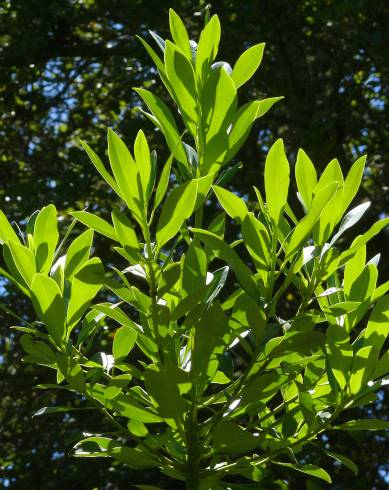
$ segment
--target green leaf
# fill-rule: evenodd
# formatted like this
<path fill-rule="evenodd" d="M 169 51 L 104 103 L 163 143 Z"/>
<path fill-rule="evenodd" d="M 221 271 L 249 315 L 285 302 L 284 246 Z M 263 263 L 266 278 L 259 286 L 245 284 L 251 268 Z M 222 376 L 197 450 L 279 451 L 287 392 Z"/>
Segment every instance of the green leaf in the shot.
<path fill-rule="evenodd" d="M 310 208 L 314 189 L 317 184 L 317 174 L 314 166 L 309 158 L 305 152 L 301 149 L 299 149 L 296 162 L 295 169 L 295 176 L 298 190 L 305 207 L 307 210 Z"/>
<path fill-rule="evenodd" d="M 230 267 L 226 266 L 215 270 L 212 274 L 212 278 L 209 283 L 206 287 L 206 292 L 204 301 L 207 305 L 211 304 L 218 295 L 225 284 L 228 276 L 229 268 Z"/>
<path fill-rule="evenodd" d="M 233 312 L 230 318 L 240 323 L 242 327 L 250 329 L 253 336 L 255 336 L 256 346 L 262 340 L 266 324 L 265 314 L 264 309 L 259 306 L 251 297 L 240 290 L 240 294 L 233 301 Z M 228 303 L 223 305 L 223 309 L 227 309 Z"/>
<path fill-rule="evenodd" d="M 122 213 L 116 208 L 114 208 L 112 214 L 111 214 L 115 232 L 117 239 L 128 254 L 133 258 L 134 262 L 137 262 L 140 256 L 140 251 L 139 253 L 140 246 L 137 237 L 136 233 L 129 219 Z"/>
<path fill-rule="evenodd" d="M 155 52 L 151 47 L 142 37 L 137 35 L 136 37 L 137 37 L 145 48 L 149 55 L 153 61 L 157 68 L 162 81 L 163 81 L 164 85 L 169 89 L 170 84 L 169 83 L 166 76 L 166 72 L 164 64 L 157 54 Z"/>
<path fill-rule="evenodd" d="M 145 451 L 141 451 L 137 449 L 124 446 L 118 442 L 106 437 L 89 437 L 77 443 L 73 448 L 75 457 L 111 457 L 124 464 L 136 469 L 142 469 L 157 466 L 157 462 Z"/>
<path fill-rule="evenodd" d="M 306 239 L 319 219 L 324 207 L 331 201 L 337 186 L 335 182 L 320 189 L 314 197 L 310 208 L 308 212 L 296 226 L 289 241 L 286 246 L 285 255 L 285 260 L 290 259 L 295 253 L 299 251 L 302 244 Z"/>
<path fill-rule="evenodd" d="M 194 382 L 198 381 L 200 384 L 199 390 L 201 391 L 206 388 L 207 377 L 212 378 L 215 373 L 209 373 L 208 369 L 211 362 L 216 359 L 216 355 L 222 352 L 225 347 L 223 340 L 224 335 L 228 332 L 228 321 L 218 301 L 210 305 L 209 309 L 204 311 L 196 326 L 194 334 L 194 346 L 192 350 L 191 363 L 191 372 Z M 215 365 L 214 370 L 218 367 Z"/>
<path fill-rule="evenodd" d="M 242 223 L 248 213 L 247 207 L 245 203 L 241 198 L 229 191 L 221 187 L 214 185 L 212 187 L 221 205 L 224 209 L 227 214 L 236 221 Z"/>
<path fill-rule="evenodd" d="M 202 174 L 211 173 L 217 171 L 228 149 L 228 129 L 232 123 L 236 111 L 237 103 L 237 95 L 236 88 L 231 78 L 223 68 L 219 68 L 212 71 L 205 83 L 202 94 L 201 103 L 202 111 L 201 128 L 205 142 L 204 156 L 202 169 Z"/>
<path fill-rule="evenodd" d="M 343 212 L 348 208 L 359 189 L 366 161 L 366 156 L 362 156 L 354 163 L 349 172 L 344 182 L 343 193 Z"/>
<path fill-rule="evenodd" d="M 74 275 L 84 263 L 88 260 L 93 240 L 93 235 L 94 233 L 92 229 L 88 229 L 75 239 L 70 245 L 66 254 L 65 275 L 68 280 L 71 280 Z"/>
<path fill-rule="evenodd" d="M 238 88 L 247 82 L 254 74 L 257 70 L 261 63 L 265 46 L 265 43 L 261 43 L 253 46 L 247 49 L 238 59 L 234 67 L 232 72 L 231 77 L 235 84 L 237 89 Z"/>
<path fill-rule="evenodd" d="M 212 440 L 212 446 L 216 452 L 220 452 L 224 454 L 235 454 L 249 451 L 259 446 L 261 441 L 260 437 L 254 435 L 233 422 L 225 420 L 223 420 L 217 424 Z"/>
<path fill-rule="evenodd" d="M 167 41 L 165 51 L 165 63 L 167 76 L 171 85 L 172 94 L 175 101 L 179 108 L 185 124 L 192 136 L 197 134 L 198 113 L 197 108 L 197 90 L 194 70 L 190 61 L 169 41 Z"/>
<path fill-rule="evenodd" d="M 28 359 L 24 358 L 24 360 L 50 367 L 55 369 L 56 363 L 56 356 L 52 349 L 45 343 L 40 341 L 34 341 L 32 336 L 27 334 L 21 336 L 20 342 L 24 350 L 29 354 Z"/>
<path fill-rule="evenodd" d="M 179 46 L 186 56 L 191 60 L 191 53 L 188 34 L 184 25 L 181 19 L 171 7 L 169 10 L 169 21 L 171 34 L 173 39 L 177 46 Z"/>
<path fill-rule="evenodd" d="M 380 220 L 373 224 L 369 230 L 363 234 L 355 238 L 350 248 L 341 253 L 339 260 L 339 267 L 345 264 L 355 253 L 359 249 L 363 246 L 389 224 L 389 218 L 385 218 Z"/>
<path fill-rule="evenodd" d="M 312 397 L 309 392 L 302 389 L 303 388 L 300 384 L 299 388 L 298 393 L 299 406 L 304 418 L 305 422 L 310 425 L 315 421 L 316 411 L 314 406 Z"/>
<path fill-rule="evenodd" d="M 53 261 L 55 250 L 58 242 L 59 236 L 57 225 L 57 214 L 55 206 L 51 204 L 51 205 L 42 208 L 35 219 L 34 230 L 34 243 L 37 271 L 46 274 L 49 272 Z"/>
<path fill-rule="evenodd" d="M 59 287 L 62 293 L 64 292 L 65 282 L 65 270 L 66 256 L 62 256 L 58 258 L 58 259 L 53 265 L 50 272 L 50 277 L 51 277 L 55 280 Z"/>
<path fill-rule="evenodd" d="M 140 404 L 137 400 L 138 400 L 131 391 L 130 391 L 125 394 L 121 394 L 114 399 L 110 401 L 109 405 L 121 416 L 127 418 L 135 420 L 139 422 L 146 423 L 160 423 L 163 419 L 158 415 L 149 409 Z M 147 403 L 150 404 L 149 400 Z"/>
<path fill-rule="evenodd" d="M 109 306 L 102 304 L 93 305 L 93 310 L 102 313 L 108 317 L 116 321 L 121 325 L 124 325 L 131 328 L 134 332 L 138 333 L 142 333 L 142 328 L 138 325 L 132 320 L 115 304 Z"/>
<path fill-rule="evenodd" d="M 265 226 L 250 212 L 246 216 L 243 220 L 241 230 L 244 243 L 251 256 L 255 262 L 256 268 L 268 272 L 270 267 L 270 258 L 269 254 L 270 246 L 270 239 L 269 234 Z"/>
<path fill-rule="evenodd" d="M 158 487 L 149 485 L 134 485 L 134 487 L 140 490 L 164 490 L 160 488 L 162 487 Z"/>
<path fill-rule="evenodd" d="M 113 130 L 108 129 L 108 151 L 111 168 L 114 174 L 115 180 L 128 207 L 133 213 L 137 220 L 141 223 L 143 214 L 144 196 L 142 190 L 141 178 L 139 174 L 138 168 L 130 152 L 122 140 Z"/>
<path fill-rule="evenodd" d="M 163 206 L 157 227 L 156 236 L 159 249 L 178 233 L 185 220 L 190 217 L 193 212 L 196 200 L 197 192 L 197 181 L 188 181 L 176 188 L 170 193 Z"/>
<path fill-rule="evenodd" d="M 106 169 L 100 158 L 98 156 L 86 142 L 80 140 L 80 142 L 84 149 L 87 153 L 91 161 L 95 167 L 102 177 L 113 190 L 122 198 L 122 195 L 120 190 L 114 179 Z"/>
<path fill-rule="evenodd" d="M 340 225 L 337 233 L 333 237 L 330 242 L 330 246 L 334 244 L 340 237 L 344 232 L 355 224 L 359 221 L 370 206 L 371 202 L 366 202 L 354 208 L 349 212 L 345 215 Z"/>
<path fill-rule="evenodd" d="M 57 345 L 63 346 L 64 340 L 66 336 L 66 320 L 65 307 L 61 292 L 56 282 L 51 278 L 39 273 L 34 275 L 31 285 L 31 296 L 35 311 L 42 322 L 44 322 L 49 333 Z"/>
<path fill-rule="evenodd" d="M 237 103 L 237 94 L 235 86 L 230 77 L 224 69 L 220 68 L 212 71 L 211 75 L 207 79 L 202 92 L 202 123 L 205 136 L 205 141 L 208 143 L 221 132 L 226 131 L 232 121 L 232 118 L 236 111 Z"/>
<path fill-rule="evenodd" d="M 176 122 L 173 115 L 170 110 L 162 100 L 147 90 L 140 88 L 136 88 L 135 90 L 143 100 L 155 117 L 157 125 L 164 135 L 167 143 L 172 154 L 176 159 L 187 167 L 188 165 L 186 154 L 183 146 Z"/>
<path fill-rule="evenodd" d="M 70 213 L 73 217 L 82 223 L 86 226 L 111 239 L 117 241 L 117 239 L 114 228 L 108 222 L 101 218 L 91 213 L 84 211 L 75 211 Z"/>
<path fill-rule="evenodd" d="M 190 379 L 188 373 L 177 367 L 172 365 L 166 365 L 160 364 L 158 367 L 153 365 L 147 368 L 144 373 L 145 383 L 148 392 L 154 399 L 158 407 L 158 413 L 167 420 L 175 420 L 180 426 L 183 422 L 183 416 L 188 406 L 188 402 L 182 397 L 182 393 L 188 392 L 191 387 Z"/>
<path fill-rule="evenodd" d="M 71 356 L 64 354 L 57 354 L 57 363 L 58 367 L 57 382 L 61 381 L 65 379 L 69 385 L 71 389 L 84 394 L 86 390 L 86 382 L 84 373 L 78 361 Z M 61 378 L 58 376 L 61 375 Z"/>
<path fill-rule="evenodd" d="M 208 231 L 195 228 L 191 228 L 195 235 L 195 236 L 211 249 L 216 256 L 228 263 L 233 270 L 236 276 L 238 281 L 246 292 L 255 299 L 258 300 L 260 295 L 259 289 L 251 272 L 231 247 L 220 238 L 214 234 Z"/>
<path fill-rule="evenodd" d="M 357 394 L 366 386 L 372 375 L 374 371 L 375 367 L 376 360 L 375 351 L 373 346 L 369 345 L 361 348 L 355 353 L 353 361 L 352 370 L 349 382 L 350 392 L 353 395 Z"/>
<path fill-rule="evenodd" d="M 383 353 L 383 354 L 376 363 L 374 372 L 372 376 L 372 379 L 376 379 L 381 377 L 385 375 L 389 372 L 389 352 L 387 349 L 387 351 Z"/>
<path fill-rule="evenodd" d="M 207 260 L 206 255 L 200 243 L 196 240 L 192 240 L 186 252 L 183 264 L 182 277 L 182 287 L 183 297 L 187 296 L 204 287 L 206 283 L 207 267 Z"/>
<path fill-rule="evenodd" d="M 273 97 L 275 98 L 270 98 L 259 101 L 250 102 L 242 106 L 235 114 L 232 124 L 232 128 L 229 134 L 228 143 L 228 151 L 223 163 L 228 163 L 238 152 L 246 140 L 249 134 L 253 124 L 256 119 L 264 115 L 275 103 L 284 97 Z"/>
<path fill-rule="evenodd" d="M 71 294 L 67 311 L 68 335 L 82 317 L 92 300 L 101 288 L 104 282 L 104 270 L 100 258 L 94 257 L 85 262 L 73 277 L 71 285 Z"/>
<path fill-rule="evenodd" d="M 327 346 L 326 346 L 328 357 L 327 356 L 328 365 L 327 367 L 335 378 L 340 388 L 344 390 L 348 382 L 353 360 L 353 352 L 348 333 L 344 328 L 337 324 L 333 324 L 328 327 L 326 334 L 327 340 Z"/>
<path fill-rule="evenodd" d="M 363 245 L 356 251 L 354 255 L 346 264 L 344 270 L 344 292 L 347 299 L 350 295 L 351 290 L 365 268 L 366 258 L 366 247 L 367 246 Z"/>
<path fill-rule="evenodd" d="M 168 187 L 172 162 L 173 158 L 173 154 L 171 154 L 164 166 L 161 173 L 155 194 L 153 208 L 154 210 L 158 207 L 165 195 Z"/>
<path fill-rule="evenodd" d="M 195 211 L 204 205 L 207 198 L 215 177 L 217 174 L 213 173 L 192 180 L 197 183 L 197 195 L 194 210 Z"/>
<path fill-rule="evenodd" d="M 316 187 L 314 193 L 318 192 L 320 188 L 330 184 L 335 181 L 342 186 L 344 180 L 342 171 L 339 163 L 337 159 L 333 159 L 328 163 L 323 172 Z"/>
<path fill-rule="evenodd" d="M 332 458 L 341 463 L 348 468 L 353 472 L 355 476 L 357 476 L 359 470 L 356 464 L 350 459 L 345 456 L 338 453 L 333 452 L 326 450 L 324 450 L 327 455 Z"/>
<path fill-rule="evenodd" d="M 354 420 L 346 422 L 338 426 L 331 427 L 332 429 L 349 431 L 368 430 L 382 430 L 389 429 L 389 422 L 383 420 L 377 419 L 360 419 L 358 420 Z"/>
<path fill-rule="evenodd" d="M 343 301 L 345 302 L 341 302 L 333 304 L 329 306 L 328 307 L 324 306 L 322 308 L 324 312 L 334 316 L 337 317 L 344 315 L 353 311 L 360 305 L 360 301 Z"/>
<path fill-rule="evenodd" d="M 349 263 L 348 261 L 345 268 L 344 279 L 344 295 L 347 300 L 356 301 L 360 301 L 361 303 L 360 307 L 348 317 L 345 326 L 348 331 L 355 327 L 365 314 L 369 308 L 371 303 L 373 302 L 372 297 L 375 290 L 378 276 L 378 271 L 376 266 L 369 262 L 363 269 L 352 284 L 346 282 L 346 269 Z"/>
<path fill-rule="evenodd" d="M 161 297 L 172 289 L 176 284 L 180 277 L 181 273 L 181 263 L 171 263 L 165 267 L 161 275 L 160 279 L 158 283 L 158 295 Z"/>
<path fill-rule="evenodd" d="M 259 374 L 251 378 L 244 386 L 242 390 L 240 403 L 237 408 L 238 411 L 242 410 L 242 413 L 249 404 L 261 401 L 263 403 L 271 399 L 281 388 L 288 380 L 288 376 L 279 374 L 272 372 L 273 373 Z"/>
<path fill-rule="evenodd" d="M 221 33 L 220 21 L 217 15 L 213 15 L 209 22 L 206 25 L 202 32 L 201 32 L 197 49 L 196 60 L 196 73 L 200 81 L 203 82 L 208 74 L 211 64 L 214 60 L 217 54 Z"/>
<path fill-rule="evenodd" d="M 20 243 L 20 242 L 19 238 L 9 222 L 7 218 L 1 210 L 0 211 L 0 244 L 4 244 L 3 243 L 8 241 L 12 241 L 16 243 Z"/>
<path fill-rule="evenodd" d="M 4 246 L 3 252 L 6 263 L 9 270 L 16 280 L 24 286 L 30 286 L 36 270 L 36 265 L 35 258 L 31 250 L 18 242 L 8 241 Z"/>
<path fill-rule="evenodd" d="M 297 471 L 319 478 L 331 484 L 331 478 L 329 474 L 323 469 L 319 467 L 309 464 L 298 466 L 294 464 L 288 463 L 284 463 L 273 461 L 275 464 L 296 470 Z"/>
<path fill-rule="evenodd" d="M 365 346 L 373 346 L 376 350 L 378 354 L 384 344 L 389 333 L 389 296 L 383 296 L 376 304 L 371 314 L 365 331 L 363 337 L 363 342 Z"/>
<path fill-rule="evenodd" d="M 150 197 L 149 193 L 152 188 L 151 183 L 151 158 L 150 151 L 147 140 L 142 130 L 140 130 L 137 135 L 134 145 L 134 152 L 135 162 L 139 172 L 141 179 L 142 187 L 146 203 L 147 203 Z"/>
<path fill-rule="evenodd" d="M 265 167 L 265 185 L 266 201 L 269 213 L 276 225 L 278 225 L 284 208 L 287 202 L 289 183 L 289 178 L 290 170 L 288 161 L 286 157 L 282 139 L 278 139 L 270 149 L 266 158 Z"/>
<path fill-rule="evenodd" d="M 113 354 L 115 361 L 120 361 L 127 357 L 127 356 L 134 346 L 137 339 L 137 334 L 134 329 L 127 326 L 123 326 L 116 331 L 113 342 Z"/>
<path fill-rule="evenodd" d="M 337 223 L 341 219 L 342 215 L 343 185 L 343 175 L 339 163 L 335 158 L 326 166 L 315 189 L 315 194 L 328 185 L 336 182 L 338 186 L 330 203 L 325 206 L 315 227 L 313 233 L 315 244 L 324 244 L 328 239 Z"/>
<path fill-rule="evenodd" d="M 32 414 L 33 419 L 35 417 L 53 414 L 54 413 L 67 413 L 73 411 L 94 410 L 95 410 L 95 407 L 83 407 L 61 406 L 63 407 L 57 406 L 50 406 L 48 407 L 43 407 L 38 410 Z"/>

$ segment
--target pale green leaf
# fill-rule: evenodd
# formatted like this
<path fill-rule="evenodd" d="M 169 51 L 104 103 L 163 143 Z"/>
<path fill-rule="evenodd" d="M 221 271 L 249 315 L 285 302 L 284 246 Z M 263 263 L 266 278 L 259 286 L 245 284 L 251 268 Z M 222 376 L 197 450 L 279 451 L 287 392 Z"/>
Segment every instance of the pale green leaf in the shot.
<path fill-rule="evenodd" d="M 248 213 L 247 207 L 245 203 L 241 198 L 229 191 L 223 188 L 214 185 L 212 187 L 221 205 L 227 214 L 236 221 L 242 223 Z"/>
<path fill-rule="evenodd" d="M 39 273 L 34 275 L 31 285 L 31 295 L 35 311 L 42 322 L 44 322 L 49 333 L 58 346 L 62 346 L 66 335 L 66 322 L 65 307 L 61 292 L 56 282 L 51 278 Z"/>
<path fill-rule="evenodd" d="M 326 450 L 324 450 L 326 454 L 337 461 L 341 463 L 348 468 L 353 472 L 355 476 L 357 476 L 359 470 L 357 466 L 352 460 L 345 456 L 338 453 L 333 452 Z"/>
<path fill-rule="evenodd" d="M 7 218 L 1 210 L 0 211 L 0 244 L 1 244 L 8 241 L 12 241 L 18 243 L 20 243 L 19 237 L 17 235 Z"/>
<path fill-rule="evenodd" d="M 103 219 L 96 215 L 92 213 L 85 211 L 75 211 L 70 213 L 73 217 L 86 226 L 109 238 L 113 240 L 118 241 L 115 231 L 112 225 Z"/>
<path fill-rule="evenodd" d="M 197 192 L 197 183 L 194 181 L 189 181 L 177 187 L 170 193 L 163 206 L 157 227 L 156 236 L 159 248 L 160 248 L 178 233 L 185 220 L 190 217 L 193 212 L 196 200 Z"/>
<path fill-rule="evenodd" d="M 80 140 L 80 142 L 84 149 L 87 153 L 91 161 L 97 170 L 110 187 L 122 198 L 121 192 L 119 188 L 114 179 L 106 169 L 104 165 L 99 157 L 86 142 Z"/>
<path fill-rule="evenodd" d="M 108 151 L 111 168 L 115 178 L 115 180 L 128 207 L 134 214 L 139 222 L 142 218 L 144 200 L 141 178 L 139 174 L 138 168 L 130 152 L 122 140 L 113 130 L 108 129 Z"/>
<path fill-rule="evenodd" d="M 197 92 L 195 75 L 193 67 L 190 61 L 170 41 L 166 41 L 165 60 L 166 71 L 171 87 L 173 97 L 180 110 L 183 119 L 190 133 L 194 136 L 197 134 L 198 111 L 197 106 Z"/>
<path fill-rule="evenodd" d="M 343 211 L 345 211 L 351 203 L 359 189 L 366 161 L 366 156 L 362 156 L 354 163 L 349 172 L 344 182 L 343 195 Z"/>
<path fill-rule="evenodd" d="M 304 204 L 306 210 L 310 209 L 314 189 L 317 184 L 317 174 L 315 168 L 313 164 L 305 152 L 301 149 L 299 149 L 296 162 L 295 169 L 295 175 L 298 191 Z"/>
<path fill-rule="evenodd" d="M 237 89 L 238 88 L 247 82 L 254 74 L 257 70 L 261 63 L 265 46 L 265 43 L 261 43 L 253 46 L 247 49 L 238 59 L 234 67 L 232 72 L 231 77 L 235 84 Z"/>
<path fill-rule="evenodd" d="M 287 202 L 289 185 L 289 178 L 290 170 L 288 161 L 286 157 L 282 139 L 278 139 L 270 149 L 266 158 L 265 167 L 265 185 L 266 201 L 269 213 L 276 225 L 278 225 L 284 208 Z"/>
<path fill-rule="evenodd" d="M 184 24 L 181 19 L 171 7 L 169 10 L 169 21 L 171 34 L 173 39 L 177 46 L 179 46 L 186 56 L 191 60 L 191 53 L 188 34 Z"/>
<path fill-rule="evenodd" d="M 65 271 L 65 275 L 68 280 L 71 280 L 73 276 L 86 261 L 88 260 L 93 240 L 93 236 L 94 232 L 93 229 L 88 229 L 74 240 L 69 247 L 66 256 Z"/>
<path fill-rule="evenodd" d="M 136 88 L 135 90 L 143 100 L 154 116 L 159 128 L 165 136 L 166 141 L 173 156 L 187 167 L 188 165 L 186 154 L 183 146 L 176 122 L 173 115 L 170 110 L 162 100 L 150 92 L 142 88 Z"/>
<path fill-rule="evenodd" d="M 37 271 L 46 274 L 49 272 L 53 261 L 55 250 L 58 242 L 59 236 L 57 224 L 57 212 L 55 206 L 51 204 L 42 208 L 36 217 L 34 227 L 34 233 L 33 237 L 35 252 Z"/>
<path fill-rule="evenodd" d="M 374 346 L 377 352 L 379 353 L 389 333 L 389 296 L 384 296 L 379 299 L 371 314 L 365 331 L 363 337 L 364 346 Z"/>
<path fill-rule="evenodd" d="M 209 22 L 206 25 L 201 33 L 197 49 L 196 60 L 196 74 L 201 81 L 204 81 L 209 71 L 211 64 L 214 60 L 218 51 L 221 33 L 220 21 L 217 15 L 213 15 Z"/>
<path fill-rule="evenodd" d="M 352 420 L 344 423 L 338 426 L 331 427 L 334 429 L 339 430 L 351 431 L 366 430 L 382 430 L 389 429 L 389 422 L 379 419 L 361 419 L 359 420 Z"/>
<path fill-rule="evenodd" d="M 142 130 L 140 130 L 137 135 L 134 145 L 134 155 L 139 174 L 140 174 L 143 192 L 145 196 L 145 201 L 147 202 L 150 196 L 147 191 L 148 191 L 150 187 L 151 173 L 151 160 L 150 151 L 147 140 Z"/>
<path fill-rule="evenodd" d="M 219 237 L 209 231 L 193 228 L 192 230 L 195 234 L 195 236 L 211 249 L 216 256 L 228 263 L 233 270 L 236 276 L 238 281 L 248 294 L 258 301 L 259 297 L 259 290 L 253 275 L 248 268 L 233 249 Z"/>
<path fill-rule="evenodd" d="M 236 113 L 233 120 L 231 130 L 228 137 L 228 150 L 223 162 L 224 164 L 229 162 L 238 152 L 246 140 L 249 134 L 255 120 L 263 115 L 278 101 L 284 98 L 282 97 L 273 97 L 275 98 L 270 98 L 259 101 L 250 102 L 242 106 Z"/>
<path fill-rule="evenodd" d="M 310 208 L 308 212 L 301 221 L 298 222 L 286 247 L 285 256 L 286 260 L 292 257 L 299 250 L 301 245 L 305 241 L 320 217 L 324 207 L 330 202 L 337 185 L 335 182 L 320 189 L 314 197 Z"/>
<path fill-rule="evenodd" d="M 8 241 L 4 246 L 3 253 L 4 251 L 4 257 L 9 270 L 16 280 L 24 286 L 30 287 L 34 275 L 36 271 L 36 264 L 33 252 L 28 248 L 18 242 Z"/>
<path fill-rule="evenodd" d="M 274 461 L 275 464 L 280 465 L 284 467 L 290 468 L 308 475 L 316 477 L 321 479 L 327 482 L 327 483 L 331 483 L 331 478 L 329 474 L 323 469 L 314 465 L 309 464 L 298 466 L 294 464 L 277 462 Z"/>
<path fill-rule="evenodd" d="M 85 262 L 73 277 L 71 285 L 71 294 L 68 306 L 67 312 L 68 334 L 72 330 L 82 317 L 92 300 L 100 290 L 104 282 L 104 270 L 100 258 L 94 257 Z"/>
<path fill-rule="evenodd" d="M 171 154 L 164 166 L 161 173 L 155 194 L 153 208 L 154 210 L 158 207 L 165 195 L 168 187 L 170 175 L 171 166 L 173 158 L 173 154 Z"/>
<path fill-rule="evenodd" d="M 137 338 L 137 334 L 133 329 L 129 327 L 124 325 L 117 330 L 114 337 L 113 344 L 113 354 L 115 361 L 119 361 L 125 359 L 130 352 L 134 346 Z"/>

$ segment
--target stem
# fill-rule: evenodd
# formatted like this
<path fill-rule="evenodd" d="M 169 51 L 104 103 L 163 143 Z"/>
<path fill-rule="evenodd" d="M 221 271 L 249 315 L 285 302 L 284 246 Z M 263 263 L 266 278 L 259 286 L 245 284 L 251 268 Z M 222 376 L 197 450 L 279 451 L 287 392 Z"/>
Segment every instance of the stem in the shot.
<path fill-rule="evenodd" d="M 158 352 L 159 356 L 161 362 L 163 362 L 163 353 L 162 342 L 159 334 L 158 327 L 158 323 L 155 317 L 155 308 L 157 304 L 157 292 L 156 287 L 157 287 L 154 269 L 153 251 L 152 250 L 150 234 L 147 224 L 144 227 L 143 235 L 145 239 L 147 255 L 146 261 L 148 270 L 148 277 L 150 297 L 151 300 L 152 314 L 153 331 L 155 335 L 158 348 Z"/>
<path fill-rule="evenodd" d="M 203 207 L 201 207 L 195 211 L 195 226 L 196 228 L 200 228 L 202 227 L 203 213 Z"/>
<path fill-rule="evenodd" d="M 186 435 L 187 455 L 187 473 L 186 490 L 198 490 L 200 485 L 200 461 L 201 449 L 199 445 L 199 439 L 197 419 L 197 408 L 195 404 L 192 407 L 188 418 Z"/>
<path fill-rule="evenodd" d="M 272 252 L 272 257 L 270 270 L 270 274 L 267 291 L 267 302 L 270 303 L 272 298 L 274 285 L 275 281 L 275 271 L 277 260 L 277 253 L 278 233 L 278 229 L 276 224 L 274 224 L 273 228 L 271 248 Z"/>

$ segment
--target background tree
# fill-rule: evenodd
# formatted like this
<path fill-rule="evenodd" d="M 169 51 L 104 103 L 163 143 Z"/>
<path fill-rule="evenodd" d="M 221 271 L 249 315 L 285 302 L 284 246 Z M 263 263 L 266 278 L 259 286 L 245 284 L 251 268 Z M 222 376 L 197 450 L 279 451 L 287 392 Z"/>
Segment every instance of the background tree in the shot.
<path fill-rule="evenodd" d="M 151 134 L 152 127 L 135 108 L 140 103 L 131 87 L 157 85 L 150 60 L 135 36 L 151 27 L 164 36 L 166 32 L 168 7 L 175 7 L 195 37 L 202 25 L 205 2 L 102 0 L 45 0 L 1 0 L 0 5 L 1 69 L 0 76 L 1 132 L 0 149 L 0 207 L 19 222 L 44 202 L 53 202 L 63 209 L 76 202 L 78 208 L 99 206 L 103 213 L 112 198 L 79 148 L 79 138 L 85 139 L 102 155 L 105 149 L 105 126 L 112 126 L 130 142 L 141 126 Z M 385 1 L 352 0 L 320 1 L 253 0 L 248 2 L 214 1 L 212 8 L 220 16 L 224 31 L 221 46 L 221 58 L 235 60 L 244 47 L 262 41 L 268 44 L 259 74 L 250 82 L 246 100 L 284 94 L 286 99 L 256 124 L 256 131 L 237 158 L 246 164 L 234 181 L 234 190 L 250 199 L 252 183 L 259 181 L 268 147 L 279 135 L 285 139 L 291 162 L 299 146 L 305 148 L 319 170 L 336 154 L 344 170 L 361 154 L 368 152 L 368 166 L 364 181 L 365 194 L 373 203 L 370 219 L 387 211 L 389 177 L 384 155 L 388 154 L 387 80 L 388 70 L 386 26 L 389 14 Z M 49 393 L 30 392 L 30 387 L 38 373 L 35 368 L 20 365 L 20 353 L 7 327 L 11 317 L 4 311 L 1 325 L 0 378 L 2 398 L 0 404 L 1 443 L 0 448 L 0 485 L 21 488 L 122 488 L 132 480 L 131 474 L 107 463 L 70 460 L 63 455 L 69 444 L 64 435 L 70 429 L 76 436 L 82 425 L 83 419 L 31 419 L 34 408 L 52 403 Z M 349 455 L 359 463 L 361 473 L 353 488 L 385 488 L 385 441 L 382 436 L 365 436 L 355 444 L 352 438 L 342 434 L 341 438 L 331 438 L 331 448 L 339 452 L 354 447 L 357 454 Z M 0 290 L 5 308 L 16 301 L 18 310 L 27 319 L 30 314 L 28 307 L 3 281 Z M 333 479 L 349 489 L 351 475 L 342 467 Z M 387 409 L 387 400 L 382 392 L 381 400 L 371 408 L 379 417 Z M 287 478 L 290 488 L 302 488 L 301 479 L 280 473 L 275 478 Z M 383 279 L 388 279 L 389 258 L 381 257 Z M 379 250 L 387 249 L 388 235 L 381 234 Z M 85 416 L 92 430 L 101 421 Z M 158 146 L 164 140 L 155 131 L 153 145 Z M 145 482 L 154 482 L 154 474 L 145 474 Z M 316 482 L 307 482 L 308 488 L 320 488 Z M 374 256 L 375 243 L 368 251 Z M 102 336 L 102 346 L 110 340 Z M 105 257 L 102 248 L 97 255 Z"/>

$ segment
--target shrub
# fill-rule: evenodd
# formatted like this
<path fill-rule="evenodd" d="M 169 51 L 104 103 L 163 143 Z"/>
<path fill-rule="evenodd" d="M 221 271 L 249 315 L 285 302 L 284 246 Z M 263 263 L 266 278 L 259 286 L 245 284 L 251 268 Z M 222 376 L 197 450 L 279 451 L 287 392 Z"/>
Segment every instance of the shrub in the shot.
<path fill-rule="evenodd" d="M 171 477 L 185 481 L 188 489 L 236 488 L 229 481 L 236 473 L 250 481 L 260 482 L 268 465 L 280 465 L 330 482 L 330 477 L 324 469 L 297 461 L 302 447 L 329 430 L 375 430 L 389 427 L 382 419 L 351 420 L 337 425 L 337 417 L 347 409 L 372 402 L 389 368 L 388 352 L 382 352 L 388 329 L 389 309 L 388 282 L 377 287 L 377 256 L 366 262 L 366 243 L 388 224 L 389 219 L 380 220 L 344 247 L 342 235 L 362 217 L 370 203 L 364 203 L 348 211 L 360 184 L 366 158 L 357 159 L 345 178 L 336 159 L 331 161 L 319 178 L 309 157 L 300 149 L 294 169 L 301 210 L 294 212 L 288 203 L 291 170 L 280 139 L 269 149 L 264 171 L 264 192 L 255 187 L 256 202 L 251 206 L 224 187 L 240 168 L 231 163 L 245 141 L 255 120 L 265 114 L 280 97 L 254 101 L 238 107 L 237 90 L 249 80 L 260 65 L 264 44 L 253 45 L 242 54 L 232 69 L 226 61 L 215 62 L 220 36 L 219 17 L 208 18 L 197 44 L 190 40 L 181 19 L 170 10 L 170 26 L 173 42 L 151 33 L 163 57 L 141 38 L 182 118 L 184 129 L 182 136 L 172 113 L 162 100 L 143 88 L 135 89 L 150 112 L 144 112 L 165 137 L 171 155 L 161 170 L 142 130 L 138 133 L 132 154 L 117 134 L 108 130 L 109 171 L 87 143 L 82 143 L 94 166 L 120 200 L 112 211 L 112 224 L 95 214 L 83 210 L 70 214 L 88 229 L 69 243 L 74 221 L 60 243 L 56 208 L 50 204 L 28 218 L 24 234 L 16 232 L 1 212 L 0 230 L 5 266 L 1 273 L 31 299 L 38 321 L 13 327 L 22 332 L 20 341 L 26 353 L 24 361 L 52 368 L 57 380 L 39 388 L 68 390 L 79 395 L 82 408 L 97 410 L 113 424 L 110 434 L 90 434 L 75 445 L 72 453 L 78 457 L 109 457 L 139 470 L 155 466 Z M 95 231 L 109 240 L 125 267 L 108 270 L 99 258 L 90 256 Z M 114 334 L 111 352 L 95 352 L 94 339 L 108 323 Z M 224 238 L 225 228 L 232 219 L 240 231 L 240 238 L 229 244 Z M 356 465 L 345 456 L 321 449 L 356 472 Z M 215 197 L 224 211 L 212 217 L 208 202 Z M 37 415 L 68 411 L 71 407 L 43 407 Z M 293 298 L 290 308 L 285 308 L 285 297 Z M 103 291 L 103 303 L 95 298 Z"/>

